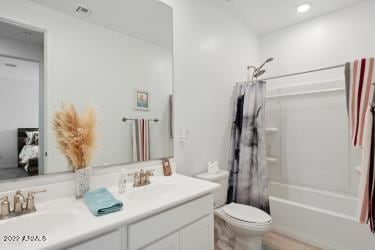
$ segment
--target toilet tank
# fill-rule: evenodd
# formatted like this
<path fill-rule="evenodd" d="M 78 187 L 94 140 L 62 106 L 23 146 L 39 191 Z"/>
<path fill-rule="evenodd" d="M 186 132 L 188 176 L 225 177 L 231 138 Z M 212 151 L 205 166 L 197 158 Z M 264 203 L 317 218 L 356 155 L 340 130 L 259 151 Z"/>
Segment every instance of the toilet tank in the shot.
<path fill-rule="evenodd" d="M 196 178 L 208 181 L 217 183 L 221 185 L 221 187 L 215 191 L 214 192 L 214 204 L 215 208 L 222 206 L 226 203 L 227 198 L 228 180 L 229 173 L 228 171 L 220 170 L 218 173 L 214 174 L 208 173 L 208 172 L 197 175 Z"/>

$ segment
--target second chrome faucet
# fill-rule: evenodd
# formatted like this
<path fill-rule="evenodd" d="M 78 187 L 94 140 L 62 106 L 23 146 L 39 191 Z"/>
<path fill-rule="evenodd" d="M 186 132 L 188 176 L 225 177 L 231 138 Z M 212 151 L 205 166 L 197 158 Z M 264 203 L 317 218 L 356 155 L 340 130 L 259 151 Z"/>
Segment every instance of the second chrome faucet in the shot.
<path fill-rule="evenodd" d="M 129 176 L 133 176 L 134 178 L 133 183 L 133 187 L 139 187 L 151 184 L 150 177 L 151 176 L 155 175 L 153 174 L 154 170 L 149 170 L 145 171 L 142 169 L 138 172 L 134 172 L 136 173 L 129 174 Z"/>

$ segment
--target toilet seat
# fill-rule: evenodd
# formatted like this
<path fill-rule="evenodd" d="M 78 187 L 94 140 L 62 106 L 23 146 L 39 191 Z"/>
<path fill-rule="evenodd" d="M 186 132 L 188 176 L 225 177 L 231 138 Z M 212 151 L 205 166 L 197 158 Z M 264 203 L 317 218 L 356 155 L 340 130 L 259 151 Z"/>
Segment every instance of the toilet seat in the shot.
<path fill-rule="evenodd" d="M 247 207 L 239 210 L 254 212 L 254 214 L 258 214 L 259 211 L 266 214 L 268 216 L 252 217 L 255 219 L 250 219 L 250 214 L 246 217 L 241 217 L 234 213 L 236 210 L 238 204 L 233 203 L 224 206 L 215 210 L 215 214 L 228 223 L 238 228 L 249 231 L 258 232 L 263 232 L 267 231 L 271 229 L 272 219 L 270 216 L 261 210 L 250 206 L 241 205 Z M 245 218 L 251 221 L 247 221 L 235 218 L 236 217 Z M 232 215 L 228 214 L 225 210 L 232 214 Z M 232 211 L 233 205 L 235 209 Z M 235 217 L 231 216 L 234 215 Z"/>
<path fill-rule="evenodd" d="M 251 206 L 240 204 L 235 203 L 231 203 L 223 207 L 223 210 L 226 214 L 234 219 L 247 223 L 255 224 L 259 225 L 268 224 L 272 219 L 267 213 L 257 208 Z"/>

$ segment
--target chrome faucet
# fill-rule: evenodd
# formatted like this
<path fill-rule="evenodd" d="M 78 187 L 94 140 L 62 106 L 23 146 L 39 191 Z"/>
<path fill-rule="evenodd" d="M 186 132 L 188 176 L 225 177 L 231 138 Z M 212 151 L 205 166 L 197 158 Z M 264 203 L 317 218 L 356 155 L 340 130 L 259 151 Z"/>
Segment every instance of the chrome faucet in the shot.
<path fill-rule="evenodd" d="M 13 205 L 13 209 L 10 208 L 9 196 L 6 196 L 0 199 L 1 203 L 0 204 L 0 220 L 2 220 L 19 216 L 31 213 L 36 212 L 35 203 L 35 199 L 34 195 L 38 193 L 44 192 L 48 192 L 44 188 L 43 190 L 33 191 L 29 191 L 26 199 L 21 190 L 16 191 L 16 193 L 14 196 Z"/>
<path fill-rule="evenodd" d="M 136 173 L 129 174 L 129 176 L 133 176 L 133 187 L 139 187 L 151 184 L 150 177 L 150 176 L 154 176 L 154 170 L 149 170 L 145 171 L 142 169 L 138 172 L 134 172 Z"/>

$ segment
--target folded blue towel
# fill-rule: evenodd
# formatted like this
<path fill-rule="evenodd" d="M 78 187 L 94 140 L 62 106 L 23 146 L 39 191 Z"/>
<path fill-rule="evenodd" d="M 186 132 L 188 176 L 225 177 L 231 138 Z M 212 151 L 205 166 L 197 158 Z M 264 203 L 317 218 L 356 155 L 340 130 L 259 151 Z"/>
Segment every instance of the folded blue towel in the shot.
<path fill-rule="evenodd" d="M 85 203 L 93 214 L 97 216 L 100 216 L 115 212 L 121 210 L 123 206 L 122 202 L 114 198 L 114 196 L 105 188 L 101 188 L 96 190 L 95 190 L 84 194 L 84 201 Z"/>

